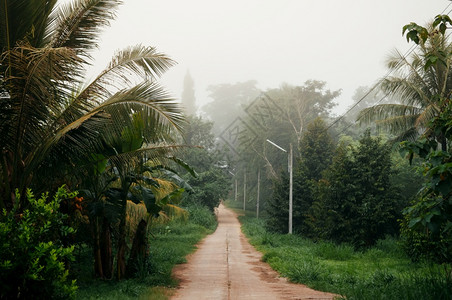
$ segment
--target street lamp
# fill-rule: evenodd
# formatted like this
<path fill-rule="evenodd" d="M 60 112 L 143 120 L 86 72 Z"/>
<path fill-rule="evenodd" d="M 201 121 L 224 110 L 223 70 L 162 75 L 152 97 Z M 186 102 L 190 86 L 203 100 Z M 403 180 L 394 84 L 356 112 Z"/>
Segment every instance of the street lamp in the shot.
<path fill-rule="evenodd" d="M 293 156 L 292 143 L 290 143 L 290 147 L 288 157 L 288 168 L 290 181 L 289 186 L 289 222 L 288 227 L 289 225 L 288 233 L 292 235 L 292 231 L 293 207 Z M 280 150 L 287 153 L 287 151 L 286 150 L 275 143 L 268 139 L 265 140 Z"/>

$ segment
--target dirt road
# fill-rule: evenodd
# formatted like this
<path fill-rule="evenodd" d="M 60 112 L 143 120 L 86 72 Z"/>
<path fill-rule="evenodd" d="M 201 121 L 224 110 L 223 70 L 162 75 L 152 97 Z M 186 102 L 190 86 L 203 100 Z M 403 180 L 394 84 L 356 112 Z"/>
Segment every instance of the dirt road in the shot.
<path fill-rule="evenodd" d="M 265 263 L 260 260 L 261 254 L 252 247 L 241 232 L 237 216 L 230 210 L 220 205 L 218 212 L 218 227 L 216 231 L 201 242 L 197 251 L 189 257 L 188 263 L 177 266 L 174 271 L 174 276 L 181 280 L 179 288 L 172 299 L 186 299 L 190 300 L 207 299 L 211 300 L 236 299 L 257 299 L 262 300 L 269 299 L 333 299 L 334 295 L 313 290 L 302 285 L 289 283 L 282 278 Z"/>

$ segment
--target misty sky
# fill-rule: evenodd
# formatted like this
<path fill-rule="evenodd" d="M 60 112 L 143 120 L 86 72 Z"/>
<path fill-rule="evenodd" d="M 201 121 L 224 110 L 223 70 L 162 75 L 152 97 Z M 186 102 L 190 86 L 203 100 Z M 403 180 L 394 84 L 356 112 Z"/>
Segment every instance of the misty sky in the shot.
<path fill-rule="evenodd" d="M 411 46 L 401 34 L 403 25 L 413 21 L 423 26 L 441 12 L 449 13 L 452 8 L 451 2 L 446 0 L 275 0 L 192 0 L 188 1 L 180 0 L 156 1 L 152 0 L 126 0 L 111 27 L 105 30 L 99 52 L 95 56 L 95 68 L 100 70 L 107 64 L 115 50 L 140 43 L 153 46 L 179 63 L 163 76 L 161 82 L 174 97 L 180 99 L 185 75 L 188 69 L 194 79 L 197 105 L 201 106 L 210 101 L 206 88 L 210 85 L 256 80 L 260 89 L 277 88 L 283 83 L 299 85 L 310 79 L 326 81 L 331 90 L 342 89 L 342 96 L 337 99 L 340 108 L 336 112 L 343 112 L 350 103 L 355 90 L 359 86 L 370 86 L 387 73 L 384 62 L 390 51 L 397 47 L 404 54 Z"/>

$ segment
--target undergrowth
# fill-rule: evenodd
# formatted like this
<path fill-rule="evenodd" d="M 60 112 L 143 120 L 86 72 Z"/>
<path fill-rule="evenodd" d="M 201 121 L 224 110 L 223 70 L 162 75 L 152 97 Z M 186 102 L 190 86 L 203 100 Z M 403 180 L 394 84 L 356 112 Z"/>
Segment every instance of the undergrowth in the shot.
<path fill-rule="evenodd" d="M 263 261 L 267 262 L 270 266 L 292 282 L 305 284 L 312 288 L 337 294 L 346 299 L 421 299 L 425 300 L 452 299 L 452 285 L 450 266 L 438 265 L 429 262 L 413 263 L 399 248 L 396 240 L 389 237 L 378 242 L 375 247 L 362 251 L 355 251 L 352 246 L 345 244 L 337 245 L 330 242 L 317 242 L 295 235 L 277 234 L 266 231 L 264 220 L 246 216 L 241 216 L 242 230 L 256 248 L 263 253 Z"/>
<path fill-rule="evenodd" d="M 77 281 L 79 285 L 79 290 L 77 294 L 77 299 L 166 299 L 172 294 L 172 289 L 179 283 L 171 276 L 173 267 L 177 264 L 186 262 L 185 257 L 196 249 L 195 245 L 208 234 L 213 232 L 216 227 L 216 219 L 207 208 L 199 207 L 188 209 L 190 216 L 188 220 L 173 220 L 167 223 L 154 225 L 150 228 L 149 241 L 149 255 L 147 260 L 140 263 L 136 278 L 119 281 L 115 280 L 108 281 L 93 279 L 91 255 L 91 249 L 87 247 L 79 249 L 77 257 Z"/>

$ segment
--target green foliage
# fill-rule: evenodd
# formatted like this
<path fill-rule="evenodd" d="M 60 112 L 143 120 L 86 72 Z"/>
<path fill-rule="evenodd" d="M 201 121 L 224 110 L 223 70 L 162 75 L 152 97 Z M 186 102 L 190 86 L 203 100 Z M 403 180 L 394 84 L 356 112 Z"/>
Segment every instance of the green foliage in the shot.
<path fill-rule="evenodd" d="M 226 198 L 230 188 L 229 180 L 222 170 L 212 168 L 212 169 L 198 174 L 198 177 L 190 179 L 189 183 L 193 188 L 193 192 L 187 195 L 183 202 L 187 204 L 191 203 L 201 205 L 208 207 L 211 211 L 218 206 L 221 200 Z"/>
<path fill-rule="evenodd" d="M 327 130 L 326 122 L 322 118 L 317 118 L 310 123 L 309 123 L 302 137 L 299 145 L 300 157 L 300 163 L 306 170 L 306 175 L 309 180 L 319 180 L 322 176 L 322 172 L 330 166 L 334 151 L 334 144 L 332 139 Z"/>
<path fill-rule="evenodd" d="M 211 210 L 219 205 L 221 199 L 225 199 L 229 191 L 230 183 L 227 173 L 227 169 L 230 168 L 229 163 L 218 149 L 213 135 L 211 131 L 213 126 L 212 122 L 205 121 L 198 117 L 192 116 L 188 118 L 189 123 L 184 134 L 185 141 L 191 146 L 196 147 L 186 149 L 182 155 L 185 161 L 197 172 L 196 176 L 191 176 L 187 173 L 184 177 L 192 189 L 189 194 L 184 194 L 184 205 L 194 204 L 208 207 Z"/>
<path fill-rule="evenodd" d="M 400 249 L 396 240 L 392 238 L 387 238 L 377 241 L 376 246 L 363 252 L 354 250 L 350 245 L 344 244 L 337 245 L 333 243 L 322 241 L 315 243 L 311 240 L 295 235 L 269 233 L 265 228 L 265 220 L 248 217 L 240 217 L 243 231 L 253 245 L 263 253 L 262 260 L 266 261 L 274 269 L 291 281 L 307 285 L 312 288 L 341 295 L 345 299 L 408 299 L 427 299 L 431 300 L 442 299 L 450 299 L 452 295 L 452 281 L 450 275 L 450 269 L 439 265 L 414 264 Z"/>
<path fill-rule="evenodd" d="M 322 172 L 330 165 L 334 149 L 334 145 L 332 140 L 326 129 L 326 124 L 322 119 L 318 118 L 308 124 L 306 131 L 302 135 L 299 146 L 299 155 L 294 172 L 293 185 L 293 226 L 295 231 L 303 234 L 308 235 L 312 232 L 310 224 L 312 217 L 309 211 L 314 200 L 316 183 L 322 176 Z M 279 232 L 287 232 L 288 224 L 288 194 L 289 186 L 288 177 L 284 171 L 280 179 L 274 182 L 273 197 L 267 202 L 267 211 L 269 218 L 269 227 Z"/>
<path fill-rule="evenodd" d="M 177 283 L 172 276 L 172 271 L 175 265 L 187 262 L 185 256 L 192 252 L 196 249 L 195 245 L 204 237 L 213 231 L 216 226 L 216 220 L 212 213 L 206 208 L 194 206 L 188 208 L 190 215 L 188 221 L 174 220 L 164 224 L 158 224 L 151 226 L 149 237 L 149 256 L 139 269 L 140 277 L 133 279 L 127 279 L 119 282 L 115 281 L 104 281 L 91 278 L 91 256 L 89 252 L 85 251 L 75 264 L 84 272 L 77 274 L 81 285 L 77 294 L 77 299 L 161 299 L 149 291 L 157 286 L 176 287 Z M 158 296 L 166 299 L 161 291 Z M 204 222 L 207 227 L 198 224 Z M 207 224 L 206 219 L 210 221 Z"/>
<path fill-rule="evenodd" d="M 452 259 L 452 158 L 450 141 L 452 137 L 452 107 L 450 103 L 450 89 L 445 95 L 446 85 L 444 85 L 443 91 L 433 95 L 430 99 L 437 107 L 437 113 L 429 119 L 424 136 L 413 142 L 402 142 L 402 151 L 407 152 L 410 162 L 415 155 L 424 160 L 424 174 L 427 180 L 418 198 L 413 201 L 412 205 L 404 210 L 404 218 L 402 222 L 402 232 L 406 251 L 410 253 L 414 259 L 427 258 L 440 262 L 451 263 Z M 451 52 L 433 48 L 426 55 L 427 60 L 423 62 L 425 69 L 442 69 L 444 65 L 449 66 L 451 56 Z M 452 23 L 451 19 L 445 15 L 438 15 L 433 23 L 433 28 L 439 27 L 438 31 L 433 33 L 426 38 L 432 43 L 439 38 L 443 38 L 448 25 Z M 414 43 L 419 44 L 419 40 L 413 39 Z"/>
<path fill-rule="evenodd" d="M 267 222 L 268 229 L 276 232 L 283 233 L 288 232 L 288 211 L 289 207 L 288 203 L 289 191 L 289 177 L 286 171 L 282 171 L 280 177 L 280 179 L 273 182 L 273 193 L 271 198 L 267 201 L 266 210 L 268 217 L 268 224 Z M 295 212 L 301 211 L 298 207 L 298 202 L 294 200 L 293 204 L 293 208 Z M 295 224 L 295 228 L 298 226 Z"/>
<path fill-rule="evenodd" d="M 190 205 L 185 209 L 187 210 L 189 214 L 189 221 L 195 224 L 200 225 L 210 230 L 215 230 L 217 225 L 217 222 L 215 217 L 212 213 L 207 207 L 194 204 Z"/>
<path fill-rule="evenodd" d="M 69 273 L 68 268 L 69 262 L 73 260 L 73 246 L 64 245 L 62 240 L 75 231 L 64 224 L 68 216 L 58 211 L 62 200 L 75 197 L 77 193 L 68 193 L 65 188 L 61 187 L 52 199 L 49 199 L 48 194 L 44 194 L 37 200 L 29 188 L 26 197 L 27 208 L 22 213 L 17 209 L 17 205 L 10 211 L 3 210 L 0 220 L 0 298 L 19 298 L 24 299 L 32 297 L 38 299 L 65 299 L 74 295 L 77 288 L 76 283 L 68 278 Z M 16 191 L 16 199 L 19 200 L 20 196 Z"/>
<path fill-rule="evenodd" d="M 338 242 L 347 242 L 359 247 L 372 245 L 386 234 L 394 234 L 398 232 L 397 219 L 400 215 L 399 211 L 403 205 L 399 200 L 398 193 L 390 181 L 391 168 L 390 149 L 388 145 L 382 142 L 380 138 L 373 138 L 368 131 L 359 142 L 358 146 L 340 146 L 331 166 L 325 173 L 324 179 L 319 184 L 318 199 L 312 208 L 313 220 L 313 227 L 320 237 Z"/>
<path fill-rule="evenodd" d="M 425 159 L 424 166 L 424 174 L 428 181 L 426 182 L 422 191 L 417 198 L 413 201 L 412 205 L 404 210 L 404 218 L 402 222 L 402 234 L 404 238 L 405 249 L 411 254 L 414 259 L 426 258 L 441 262 L 452 262 L 452 161 L 452 157 L 448 151 L 436 150 L 436 141 L 429 139 L 423 139 L 413 143 L 404 143 L 404 147 L 412 154 L 416 154 Z"/>
<path fill-rule="evenodd" d="M 404 26 L 403 29 L 402 34 L 405 34 L 406 31 L 408 31 L 406 37 L 408 42 L 411 40 L 418 44 L 422 41 L 424 44 L 427 39 L 429 34 L 426 28 L 423 27 L 416 24 L 416 23 L 413 22 L 409 24 Z"/>
<path fill-rule="evenodd" d="M 1 11 L 0 33 L 0 72 L 3 76 L 0 81 L 0 89 L 3 95 L 0 99 L 0 137 L 2 141 L 0 156 L 0 209 L 12 207 L 14 201 L 14 189 L 18 188 L 22 195 L 28 186 L 39 192 L 58 186 L 63 182 L 76 185 L 84 175 L 78 174 L 90 160 L 103 158 L 91 157 L 93 153 L 116 157 L 117 164 L 125 165 L 139 152 L 155 157 L 162 153 L 165 142 L 170 142 L 175 130 L 180 130 L 183 120 L 179 107 L 163 90 L 155 79 L 175 63 L 154 48 L 138 45 L 117 52 L 103 71 L 90 82 L 86 82 L 86 68 L 92 64 L 90 51 L 97 47 L 102 29 L 114 19 L 121 0 L 105 0 L 99 1 L 83 0 L 57 5 L 57 1 L 5 1 Z M 141 136 L 133 128 L 139 118 L 142 123 Z M 145 144 L 146 148 L 139 151 L 130 151 Z M 123 136 L 125 144 L 115 144 Z M 150 146 L 159 143 L 159 147 Z"/>

